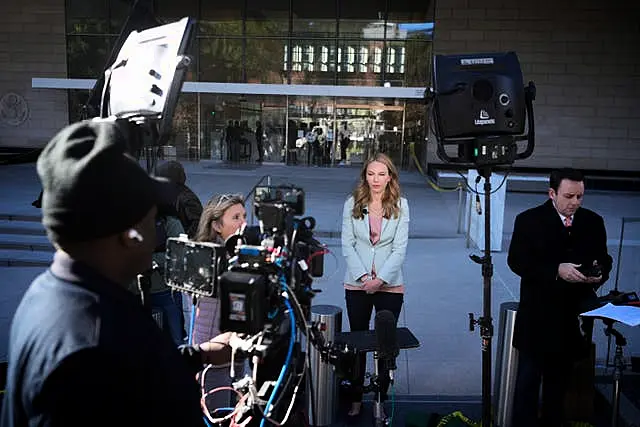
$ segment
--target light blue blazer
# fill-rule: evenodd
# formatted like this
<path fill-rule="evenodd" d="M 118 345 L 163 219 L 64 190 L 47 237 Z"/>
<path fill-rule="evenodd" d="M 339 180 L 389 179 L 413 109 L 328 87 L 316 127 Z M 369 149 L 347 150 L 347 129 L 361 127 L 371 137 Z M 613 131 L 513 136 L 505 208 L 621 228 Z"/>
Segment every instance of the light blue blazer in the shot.
<path fill-rule="evenodd" d="M 352 213 L 354 202 L 353 197 L 349 197 L 344 205 L 341 239 L 342 243 L 342 249 L 347 265 L 344 283 L 355 286 L 364 285 L 358 279 L 364 275 L 372 273 L 372 267 L 375 262 L 376 275 L 390 287 L 404 284 L 402 271 L 408 240 L 408 230 L 410 217 L 408 203 L 405 198 L 401 198 L 401 209 L 398 218 L 383 219 L 380 240 L 374 247 L 371 243 L 370 236 L 369 215 L 365 214 L 363 219 L 353 218 Z"/>

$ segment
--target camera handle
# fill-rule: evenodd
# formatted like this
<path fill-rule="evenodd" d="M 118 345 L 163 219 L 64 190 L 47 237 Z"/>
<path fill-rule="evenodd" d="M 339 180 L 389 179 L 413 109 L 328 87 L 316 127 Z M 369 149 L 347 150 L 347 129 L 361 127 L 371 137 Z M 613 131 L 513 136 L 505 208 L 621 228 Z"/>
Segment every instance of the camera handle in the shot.
<path fill-rule="evenodd" d="M 155 270 L 156 271 L 160 269 L 159 265 L 154 261 L 152 263 L 152 267 L 146 271 L 142 273 L 137 275 L 137 286 L 140 293 L 142 306 L 146 308 L 151 309 L 150 302 L 151 276 Z"/>

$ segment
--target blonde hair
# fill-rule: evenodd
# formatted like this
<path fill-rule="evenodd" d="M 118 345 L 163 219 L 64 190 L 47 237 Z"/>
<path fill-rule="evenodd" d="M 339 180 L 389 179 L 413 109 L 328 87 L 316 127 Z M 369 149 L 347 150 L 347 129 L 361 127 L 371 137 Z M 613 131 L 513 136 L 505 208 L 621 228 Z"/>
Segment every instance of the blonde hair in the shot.
<path fill-rule="evenodd" d="M 364 210 L 371 200 L 371 195 L 369 186 L 367 182 L 367 170 L 369 165 L 374 162 L 379 162 L 383 164 L 387 167 L 390 179 L 384 191 L 382 198 L 383 216 L 388 219 L 392 217 L 398 218 L 400 211 L 400 189 L 397 169 L 390 158 L 386 155 L 382 153 L 377 153 L 366 161 L 363 166 L 360 175 L 360 181 L 352 193 L 354 204 L 352 212 L 353 217 L 357 219 L 364 219 Z"/>
<path fill-rule="evenodd" d="M 245 201 L 243 196 L 239 194 L 221 194 L 213 197 L 209 200 L 203 209 L 200 219 L 195 237 L 195 241 L 204 242 L 212 242 L 217 243 L 221 239 L 213 224 L 221 226 L 224 213 L 231 207 L 238 204 L 244 205 Z"/>

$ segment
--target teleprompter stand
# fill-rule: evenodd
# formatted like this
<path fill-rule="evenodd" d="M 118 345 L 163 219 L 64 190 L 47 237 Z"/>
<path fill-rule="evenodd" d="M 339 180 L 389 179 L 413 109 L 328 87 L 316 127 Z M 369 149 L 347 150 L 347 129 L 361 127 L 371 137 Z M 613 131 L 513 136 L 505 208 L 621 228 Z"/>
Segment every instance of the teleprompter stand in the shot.
<path fill-rule="evenodd" d="M 622 380 L 622 374 L 625 368 L 625 365 L 623 355 L 623 349 L 627 342 L 626 338 L 618 331 L 613 326 L 615 322 L 610 319 L 603 319 L 604 323 L 607 327 L 605 328 L 604 332 L 607 337 L 614 337 L 615 341 L 615 349 L 613 365 L 612 384 L 613 388 L 612 401 L 612 410 L 611 427 L 618 427 L 619 423 L 619 415 L 620 399 Z"/>
<path fill-rule="evenodd" d="M 375 330 L 368 330 L 366 331 L 358 331 L 337 333 L 336 342 L 354 347 L 361 353 L 366 353 L 373 352 L 374 362 L 374 372 L 368 385 L 364 387 L 364 392 L 374 392 L 374 427 L 384 427 L 387 421 L 384 416 L 381 385 L 380 378 L 381 374 L 378 369 L 379 350 Z M 418 340 L 408 328 L 403 327 L 396 329 L 398 349 L 403 349 L 418 348 L 420 344 Z M 388 369 L 390 382 L 393 385 L 393 369 Z M 361 368 L 366 370 L 366 367 Z"/>

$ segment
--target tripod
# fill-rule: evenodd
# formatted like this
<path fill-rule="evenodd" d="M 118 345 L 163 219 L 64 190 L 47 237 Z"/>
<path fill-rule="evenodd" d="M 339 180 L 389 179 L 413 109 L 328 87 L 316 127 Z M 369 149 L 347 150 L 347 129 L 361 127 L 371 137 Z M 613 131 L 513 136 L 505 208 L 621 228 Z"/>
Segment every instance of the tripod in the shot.
<path fill-rule="evenodd" d="M 491 183 L 490 179 L 492 171 L 490 166 L 482 166 L 477 168 L 479 173 L 484 179 L 484 256 L 470 255 L 471 259 L 482 266 L 483 286 L 483 315 L 475 321 L 473 313 L 469 313 L 469 327 L 470 331 L 474 331 L 476 325 L 480 326 L 480 334 L 482 341 L 481 347 L 482 351 L 482 426 L 488 426 L 492 425 L 491 406 L 491 342 L 493 334 L 493 323 L 491 315 L 491 288 L 493 271 L 493 267 L 491 253 L 491 219 L 490 215 L 491 211 L 490 207 Z"/>
<path fill-rule="evenodd" d="M 613 381 L 612 410 L 611 427 L 618 427 L 619 418 L 620 396 L 621 392 L 622 374 L 625 368 L 625 365 L 623 355 L 623 347 L 627 345 L 627 340 L 620 332 L 613 328 L 614 321 L 609 319 L 608 319 L 603 322 L 607 325 L 604 332 L 607 337 L 614 337 L 616 346 L 614 358 L 614 369 L 612 377 Z"/>

